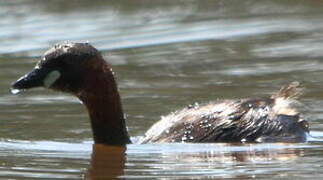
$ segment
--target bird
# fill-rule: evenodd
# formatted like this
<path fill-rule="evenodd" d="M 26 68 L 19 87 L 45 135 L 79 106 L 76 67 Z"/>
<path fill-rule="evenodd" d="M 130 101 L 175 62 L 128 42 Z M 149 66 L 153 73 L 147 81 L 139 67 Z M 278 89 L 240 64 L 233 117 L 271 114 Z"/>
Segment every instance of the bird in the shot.
<path fill-rule="evenodd" d="M 276 93 L 268 97 L 246 98 L 227 100 L 221 100 L 211 101 L 206 103 L 189 105 L 182 109 L 173 112 L 163 117 L 151 127 L 139 141 L 138 143 L 214 143 L 218 142 L 229 143 L 234 143 L 238 142 L 245 143 L 282 142 L 305 142 L 309 129 L 309 124 L 293 105 L 298 102 L 297 98 L 301 93 L 301 89 L 298 82 L 293 82 L 288 85 L 283 87 Z M 12 83 L 12 91 L 18 92 L 24 90 L 38 87 L 42 87 L 56 91 L 67 93 L 75 96 L 84 104 L 88 112 L 95 144 L 100 144 L 122 146 L 132 143 L 126 127 L 126 122 L 117 85 L 111 65 L 107 62 L 98 49 L 88 43 L 67 42 L 63 42 L 55 45 L 44 53 L 32 71 L 24 75 L 16 81 Z"/>

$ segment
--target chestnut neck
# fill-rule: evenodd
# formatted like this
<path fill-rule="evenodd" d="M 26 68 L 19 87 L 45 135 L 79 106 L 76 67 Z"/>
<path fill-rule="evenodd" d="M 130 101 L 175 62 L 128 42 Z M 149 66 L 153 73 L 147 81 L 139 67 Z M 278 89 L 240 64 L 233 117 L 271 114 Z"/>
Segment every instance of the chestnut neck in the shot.
<path fill-rule="evenodd" d="M 78 98 L 84 103 L 88 111 L 90 117 L 93 134 L 94 141 L 96 144 L 119 145 L 123 146 L 126 144 L 131 143 L 126 127 L 126 125 L 120 98 L 115 80 L 113 74 L 109 65 L 104 62 L 102 66 L 102 71 L 94 71 L 89 70 L 84 76 L 85 82 L 84 80 L 82 91 L 77 94 Z"/>

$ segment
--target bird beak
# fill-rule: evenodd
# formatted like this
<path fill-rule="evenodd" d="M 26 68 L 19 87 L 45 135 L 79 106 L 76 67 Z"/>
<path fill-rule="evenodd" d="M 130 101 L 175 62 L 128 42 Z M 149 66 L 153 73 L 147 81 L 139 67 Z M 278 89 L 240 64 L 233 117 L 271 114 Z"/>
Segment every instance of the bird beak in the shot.
<path fill-rule="evenodd" d="M 44 85 L 44 80 L 47 76 L 49 72 L 46 68 L 35 68 L 30 72 L 20 78 L 15 82 L 12 85 L 12 89 L 15 89 L 20 90 L 33 88 L 38 87 L 40 87 Z"/>

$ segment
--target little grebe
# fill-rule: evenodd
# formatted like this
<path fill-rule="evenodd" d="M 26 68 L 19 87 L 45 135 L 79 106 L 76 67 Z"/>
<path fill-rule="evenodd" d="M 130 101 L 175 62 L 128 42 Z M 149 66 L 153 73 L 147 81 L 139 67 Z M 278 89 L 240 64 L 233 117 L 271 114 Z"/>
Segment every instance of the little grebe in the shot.
<path fill-rule="evenodd" d="M 295 109 L 291 107 L 291 104 L 299 93 L 298 83 L 294 82 L 287 86 L 282 88 L 279 92 L 272 96 L 267 98 L 255 98 L 235 100 L 226 100 L 208 103 L 203 105 L 192 105 L 164 117 L 149 129 L 140 143 L 181 142 L 190 142 L 195 143 L 200 142 L 301 142 L 306 141 L 306 136 L 309 130 L 307 121 L 303 120 Z M 123 111 L 117 87 L 111 67 L 103 58 L 99 51 L 88 43 L 74 43 L 66 42 L 55 46 L 47 51 L 32 71 L 19 79 L 11 87 L 19 90 L 37 87 L 44 87 L 72 94 L 79 98 L 85 105 L 89 114 L 95 143 L 113 145 L 123 145 L 131 143 L 126 127 Z"/>

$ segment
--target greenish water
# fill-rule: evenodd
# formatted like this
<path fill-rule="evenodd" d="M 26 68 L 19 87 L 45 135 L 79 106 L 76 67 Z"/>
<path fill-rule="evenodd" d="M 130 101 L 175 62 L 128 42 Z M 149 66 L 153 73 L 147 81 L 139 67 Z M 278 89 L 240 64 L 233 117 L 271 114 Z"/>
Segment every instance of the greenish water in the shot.
<path fill-rule="evenodd" d="M 323 2 L 315 0 L 275 1 L 196 0 L 178 1 L 163 0 L 83 1 L 30 1 L 0 1 L 0 82 L 0 179 L 109 179 L 116 177 L 127 179 L 279 179 L 322 179 L 323 153 L 323 31 Z M 195 102 L 204 102 L 219 99 L 266 96 L 276 91 L 283 85 L 295 80 L 300 81 L 304 89 L 299 109 L 310 123 L 311 131 L 309 142 L 300 144 L 162 144 L 130 145 L 125 149 L 118 149 L 111 147 L 93 147 L 89 120 L 84 108 L 75 98 L 68 95 L 41 89 L 36 89 L 14 96 L 9 93 L 10 84 L 33 67 L 44 51 L 54 44 L 65 40 L 89 42 L 102 51 L 107 60 L 112 64 L 117 77 L 129 131 L 134 141 L 141 137 L 148 128 L 162 116 Z"/>

